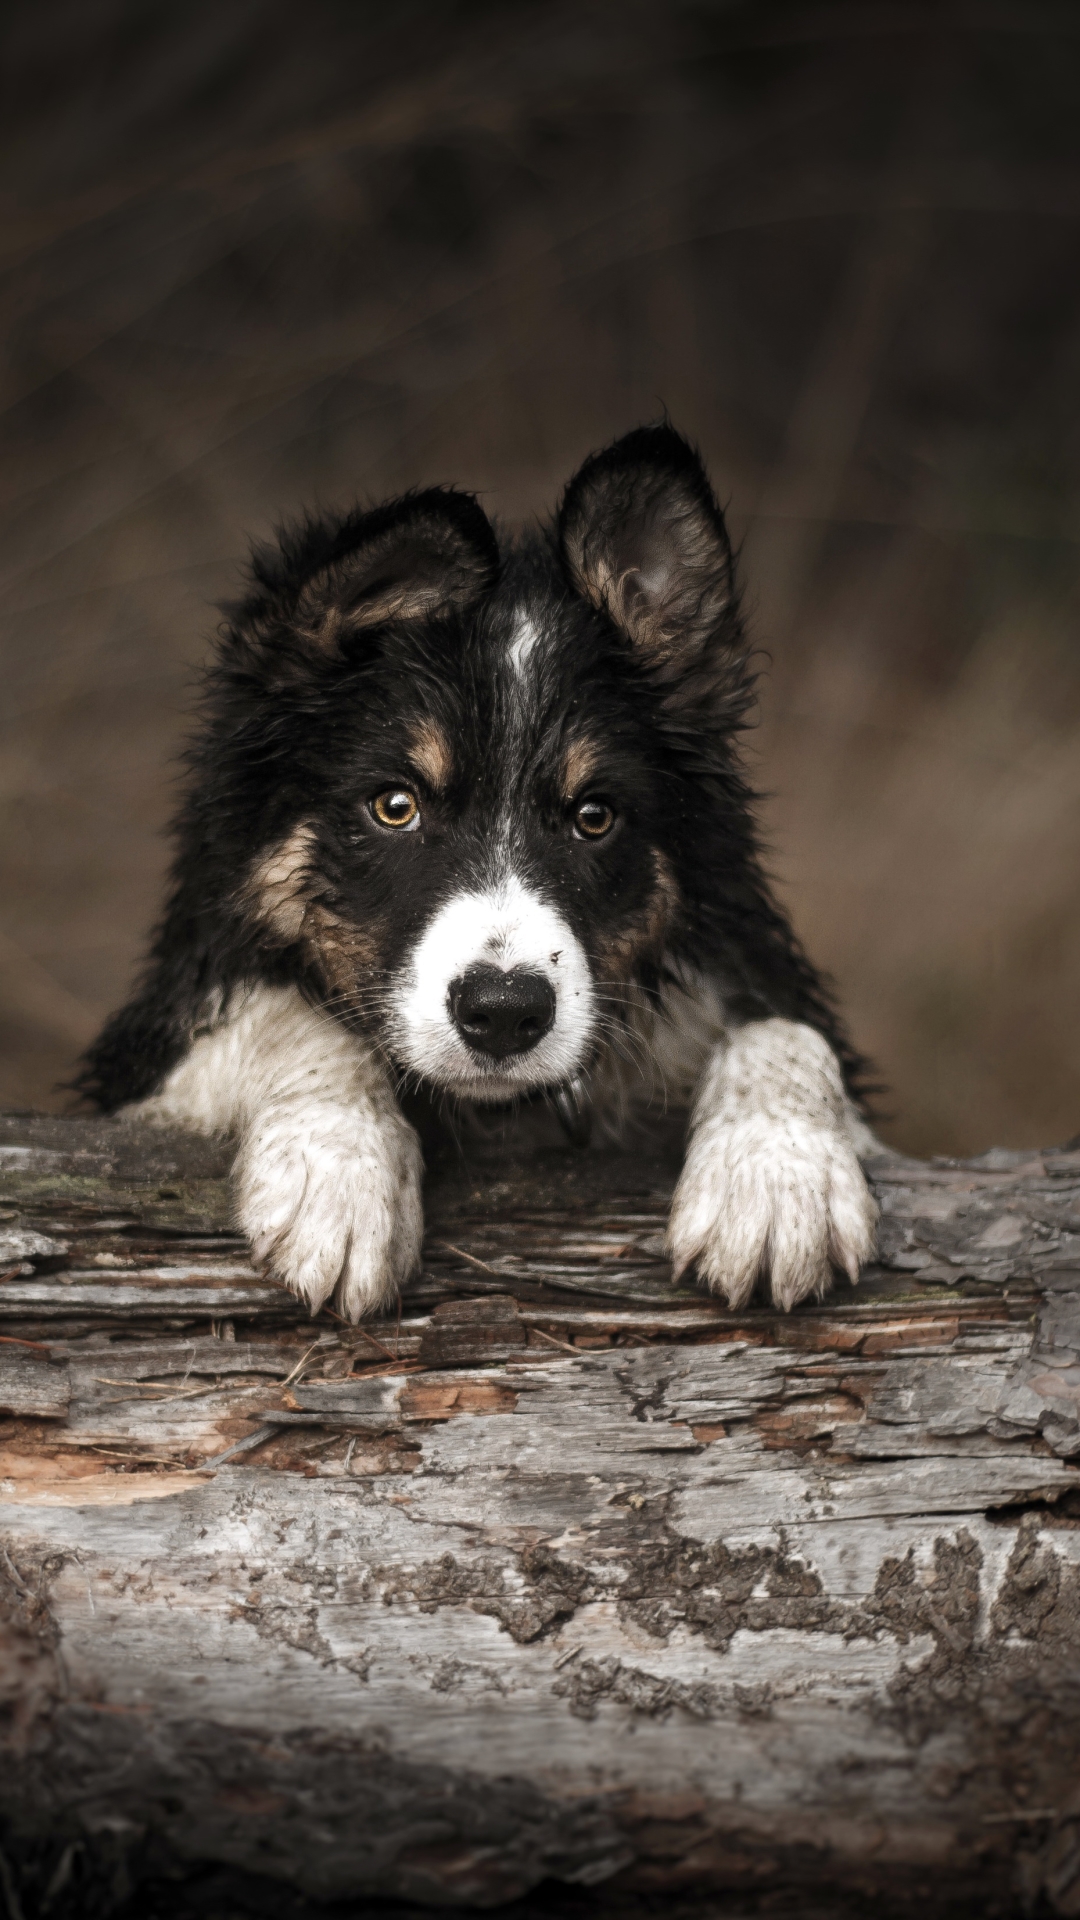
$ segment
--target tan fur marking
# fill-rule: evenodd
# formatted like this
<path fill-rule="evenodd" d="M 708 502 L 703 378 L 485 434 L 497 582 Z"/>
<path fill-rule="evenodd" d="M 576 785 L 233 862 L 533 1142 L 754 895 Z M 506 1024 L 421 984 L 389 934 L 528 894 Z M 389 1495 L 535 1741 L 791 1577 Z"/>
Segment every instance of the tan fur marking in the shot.
<path fill-rule="evenodd" d="M 335 601 L 327 604 L 324 593 L 311 588 L 304 588 L 297 602 L 296 628 L 301 637 L 322 651 L 329 651 L 351 634 L 396 617 L 408 619 L 429 609 L 431 599 L 420 596 L 410 597 L 403 587 L 394 587 L 356 607 L 344 607 Z"/>
<path fill-rule="evenodd" d="M 300 823 L 285 840 L 266 852 L 254 866 L 244 891 L 244 901 L 257 920 L 288 944 L 300 943 L 309 961 L 316 967 L 327 989 L 341 1005 L 357 1000 L 365 980 L 379 964 L 381 927 L 371 925 L 362 930 L 342 920 L 317 896 L 318 878 L 311 865 L 315 836 L 311 823 Z"/>
<path fill-rule="evenodd" d="M 453 761 L 450 746 L 443 732 L 433 721 L 425 720 L 415 723 L 410 733 L 409 754 L 414 767 L 433 791 L 442 791 L 449 785 L 453 771 Z"/>
<path fill-rule="evenodd" d="M 564 798 L 569 802 L 579 795 L 595 774 L 600 763 L 599 744 L 588 738 L 580 738 L 572 741 L 567 749 L 564 761 L 562 777 L 562 790 Z"/>
<path fill-rule="evenodd" d="M 310 864 L 315 836 L 311 823 L 301 822 L 282 842 L 263 853 L 255 864 L 244 889 L 244 902 L 254 913 L 256 918 L 289 944 L 299 938 L 310 901 Z"/>
<path fill-rule="evenodd" d="M 409 620 L 420 617 L 439 607 L 447 597 L 438 585 L 419 585 L 411 590 L 405 584 L 388 588 L 384 594 L 372 597 L 361 604 L 343 611 L 339 616 L 343 628 L 348 631 L 358 631 L 391 619 Z"/>
<path fill-rule="evenodd" d="M 304 946 L 316 967 L 337 1011 L 365 1010 L 373 972 L 379 969 L 381 938 L 386 930 L 377 922 L 362 929 L 341 919 L 323 904 L 315 902 L 309 911 L 304 928 Z"/>
<path fill-rule="evenodd" d="M 646 956 L 659 958 L 667 939 L 671 923 L 680 901 L 678 886 L 669 863 L 659 849 L 653 849 L 655 881 L 653 891 L 633 919 L 601 945 L 597 954 L 599 978 L 607 985 L 624 984 L 630 981 L 636 964 Z"/>

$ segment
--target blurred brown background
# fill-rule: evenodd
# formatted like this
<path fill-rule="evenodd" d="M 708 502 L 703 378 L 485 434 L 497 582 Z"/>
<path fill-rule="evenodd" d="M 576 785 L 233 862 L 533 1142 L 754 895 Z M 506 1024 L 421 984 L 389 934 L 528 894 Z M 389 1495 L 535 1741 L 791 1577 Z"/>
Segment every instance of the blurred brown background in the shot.
<path fill-rule="evenodd" d="M 772 660 L 754 752 L 778 876 L 811 952 L 836 975 L 859 1043 L 876 1056 L 891 1087 L 890 1139 L 920 1153 L 1062 1139 L 1080 1128 L 1080 658 L 1077 567 L 1080 367 L 1080 7 L 1068 4 L 844 4 L 395 0 L 26 0 L 5 16 L 2 210 L 4 379 L 0 778 L 0 1105 L 64 1105 L 53 1087 L 125 988 L 158 897 L 191 676 L 249 537 L 295 506 L 456 479 L 509 518 L 544 510 L 583 453 L 664 407 L 703 446 L 742 548 L 754 630 Z"/>

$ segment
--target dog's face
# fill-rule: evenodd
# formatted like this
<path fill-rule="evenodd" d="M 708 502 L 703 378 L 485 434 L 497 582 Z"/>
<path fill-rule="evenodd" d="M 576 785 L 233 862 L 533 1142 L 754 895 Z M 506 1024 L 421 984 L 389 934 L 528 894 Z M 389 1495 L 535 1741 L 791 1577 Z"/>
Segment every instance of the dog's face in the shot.
<path fill-rule="evenodd" d="M 311 529 L 264 574 L 269 591 L 238 611 L 233 648 L 256 668 L 261 708 L 276 728 L 273 765 L 286 744 L 290 779 L 267 805 L 292 823 L 265 838 L 241 885 L 241 912 L 258 935 L 299 954 L 329 1006 L 369 1031 L 400 1069 L 436 1086 L 484 1102 L 566 1084 L 588 1069 L 634 997 L 652 989 L 688 909 L 685 875 L 708 786 L 702 763 L 737 716 L 746 681 L 723 524 L 695 455 L 667 428 L 639 433 L 586 464 L 567 492 L 556 532 L 499 557 L 488 521 L 468 496 L 429 492 L 330 529 Z"/>
<path fill-rule="evenodd" d="M 334 742 L 333 785 L 317 866 L 332 883 L 332 912 L 347 927 L 359 930 L 371 954 L 356 975 L 356 1003 L 380 1022 L 390 1053 L 401 1066 L 439 1085 L 484 1100 L 567 1081 L 586 1065 L 635 968 L 657 962 L 676 899 L 674 882 L 654 825 L 663 790 L 647 723 L 647 702 L 587 611 L 535 585 L 516 594 L 510 582 L 454 631 L 397 631 Z M 342 975 L 324 941 L 323 966 L 348 1004 L 354 991 L 351 957 Z"/>

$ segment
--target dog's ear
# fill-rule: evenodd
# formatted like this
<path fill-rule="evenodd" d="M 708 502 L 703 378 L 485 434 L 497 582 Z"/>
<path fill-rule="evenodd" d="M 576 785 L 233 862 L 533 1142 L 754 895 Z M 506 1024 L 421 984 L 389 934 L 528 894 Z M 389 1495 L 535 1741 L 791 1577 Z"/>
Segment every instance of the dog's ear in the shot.
<path fill-rule="evenodd" d="M 669 681 L 703 663 L 718 643 L 726 648 L 740 641 L 731 550 L 722 516 L 697 453 L 673 428 L 665 425 L 637 429 L 586 461 L 567 487 L 558 518 L 558 539 L 573 587 L 596 607 L 605 610 L 646 662 Z"/>
<path fill-rule="evenodd" d="M 498 567 L 498 547 L 492 526 L 473 495 L 435 487 L 390 502 L 366 512 L 310 521 L 282 534 L 278 547 L 256 551 L 251 565 L 255 592 L 243 603 L 228 610 L 234 635 L 267 650 L 289 639 L 300 642 L 305 654 L 330 658 L 351 652 L 351 643 L 386 623 L 464 610 L 491 585 Z"/>

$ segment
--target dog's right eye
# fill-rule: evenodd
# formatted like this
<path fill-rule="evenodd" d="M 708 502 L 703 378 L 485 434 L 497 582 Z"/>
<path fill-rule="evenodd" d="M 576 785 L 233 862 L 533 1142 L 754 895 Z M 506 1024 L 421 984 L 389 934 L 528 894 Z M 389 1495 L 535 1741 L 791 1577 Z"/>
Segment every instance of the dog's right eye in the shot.
<path fill-rule="evenodd" d="M 408 830 L 418 828 L 420 815 L 418 802 L 414 793 L 406 788 L 388 788 L 374 797 L 369 803 L 370 811 L 379 825 L 386 828 Z"/>
<path fill-rule="evenodd" d="M 573 818 L 574 830 L 578 837 L 594 840 L 605 837 L 615 824 L 615 812 L 607 802 L 597 799 L 590 799 L 579 803 Z"/>

